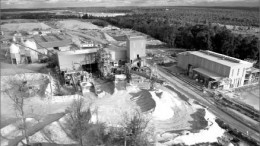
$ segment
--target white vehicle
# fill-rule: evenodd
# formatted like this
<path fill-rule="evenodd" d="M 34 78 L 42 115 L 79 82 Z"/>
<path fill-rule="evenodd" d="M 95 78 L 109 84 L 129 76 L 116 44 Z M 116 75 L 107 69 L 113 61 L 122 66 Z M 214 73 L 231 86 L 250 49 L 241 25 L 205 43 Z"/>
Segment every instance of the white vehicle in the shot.
<path fill-rule="evenodd" d="M 118 64 L 117 61 L 116 63 L 115 61 L 114 66 L 116 66 L 117 68 Z"/>

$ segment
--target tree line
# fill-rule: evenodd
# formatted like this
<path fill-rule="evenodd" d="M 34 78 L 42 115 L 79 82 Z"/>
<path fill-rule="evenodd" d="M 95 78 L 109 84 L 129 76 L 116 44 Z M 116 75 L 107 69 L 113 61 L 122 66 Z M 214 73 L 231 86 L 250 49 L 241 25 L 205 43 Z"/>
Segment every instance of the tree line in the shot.
<path fill-rule="evenodd" d="M 249 7 L 242 8 L 234 7 L 234 8 L 212 7 L 148 7 L 144 8 L 137 8 L 132 10 L 134 14 L 144 14 L 148 16 L 150 16 L 157 17 L 163 20 L 171 21 L 172 24 L 174 21 L 187 22 L 198 23 L 207 21 L 213 23 L 219 23 L 227 25 L 249 26 L 253 26 L 258 27 L 259 25 L 259 18 L 258 9 L 257 7 L 253 8 L 247 8 Z"/>
<path fill-rule="evenodd" d="M 46 20 L 51 19 L 64 19 L 79 18 L 79 16 L 75 15 L 57 15 L 54 13 L 50 13 L 46 12 L 42 13 L 41 12 L 35 13 L 21 13 L 17 12 L 19 13 L 5 13 L 1 15 L 1 19 L 42 19 Z"/>
<path fill-rule="evenodd" d="M 250 59 L 259 60 L 259 50 L 258 46 L 259 44 L 259 38 L 253 35 L 249 36 L 245 36 L 238 34 L 233 33 L 225 27 L 221 27 L 217 25 L 213 25 L 212 23 L 208 22 L 197 24 L 185 22 L 180 22 L 176 21 L 173 23 L 169 22 L 163 18 L 149 15 L 134 14 L 135 15 L 120 16 L 116 17 L 112 17 L 96 18 L 104 20 L 113 25 L 123 28 L 127 28 L 142 32 L 151 36 L 166 43 L 168 47 L 172 47 L 183 48 L 191 50 L 209 50 L 244 60 L 249 58 Z"/>

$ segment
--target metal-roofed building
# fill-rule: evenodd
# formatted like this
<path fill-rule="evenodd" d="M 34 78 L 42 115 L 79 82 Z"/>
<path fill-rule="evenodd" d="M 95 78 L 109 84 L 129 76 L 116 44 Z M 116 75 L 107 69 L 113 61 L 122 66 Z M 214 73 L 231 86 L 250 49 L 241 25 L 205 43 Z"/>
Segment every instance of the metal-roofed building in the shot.
<path fill-rule="evenodd" d="M 42 35 L 38 35 L 34 36 L 34 39 L 40 52 L 41 52 L 45 54 L 47 53 L 47 49 L 49 51 L 59 50 L 57 51 L 66 51 L 70 50 L 70 46 L 72 43 L 72 41 L 70 37 L 66 35 L 57 34 L 49 33 L 51 34 Z"/>
<path fill-rule="evenodd" d="M 178 55 L 178 66 L 183 69 L 187 70 L 187 74 L 191 77 L 202 83 L 206 86 L 210 88 L 214 88 L 219 87 L 224 89 L 240 87 L 248 84 L 255 83 L 259 80 L 259 69 L 254 69 L 253 68 L 253 63 L 252 63 L 235 58 L 221 54 L 210 51 L 201 50 L 199 51 L 191 51 L 180 53 Z M 252 72 L 249 71 L 253 69 L 254 71 Z"/>

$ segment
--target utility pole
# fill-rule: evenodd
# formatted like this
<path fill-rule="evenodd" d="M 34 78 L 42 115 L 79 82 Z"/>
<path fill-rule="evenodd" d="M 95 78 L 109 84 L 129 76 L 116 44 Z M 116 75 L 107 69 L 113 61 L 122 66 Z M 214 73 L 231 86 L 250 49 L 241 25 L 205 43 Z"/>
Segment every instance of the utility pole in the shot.
<path fill-rule="evenodd" d="M 49 114 L 51 112 L 51 108 L 50 103 L 53 98 L 53 94 L 52 85 L 51 81 L 52 83 L 51 76 L 50 72 L 49 71 L 49 75 L 50 87 L 51 93 L 51 97 L 52 98 L 48 99 L 49 108 L 48 106 Z"/>

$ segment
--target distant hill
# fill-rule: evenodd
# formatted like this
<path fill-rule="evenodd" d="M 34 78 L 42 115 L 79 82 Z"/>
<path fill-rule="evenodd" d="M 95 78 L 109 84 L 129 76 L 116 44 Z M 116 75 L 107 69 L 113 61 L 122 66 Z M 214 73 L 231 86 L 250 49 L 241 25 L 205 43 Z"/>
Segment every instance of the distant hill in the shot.
<path fill-rule="evenodd" d="M 258 9 L 260 4 L 259 0 L 247 0 L 243 1 L 239 0 L 234 0 L 236 1 L 219 1 L 203 2 L 198 2 L 192 6 L 203 6 L 218 7 L 227 7 L 225 8 L 230 7 L 228 8 L 236 7 L 240 8 L 245 7 L 258 7 Z"/>

